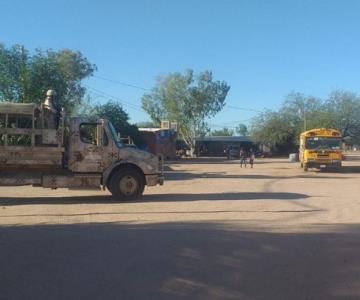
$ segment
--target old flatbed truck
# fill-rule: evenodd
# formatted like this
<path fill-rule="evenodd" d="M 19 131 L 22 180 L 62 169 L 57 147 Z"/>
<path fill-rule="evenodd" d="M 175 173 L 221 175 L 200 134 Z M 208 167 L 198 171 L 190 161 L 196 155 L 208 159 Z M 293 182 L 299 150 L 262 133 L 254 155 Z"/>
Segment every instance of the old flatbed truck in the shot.
<path fill-rule="evenodd" d="M 46 119 L 49 112 L 44 104 L 39 105 L 31 103 L 15 103 L 1 102 L 0 107 L 0 186 L 18 186 L 29 185 L 47 188 L 94 189 L 107 188 L 116 199 L 123 200 L 133 200 L 141 196 L 145 185 L 149 186 L 162 185 L 164 181 L 163 170 L 163 159 L 152 154 L 134 147 L 124 145 L 118 136 L 111 122 L 105 119 L 92 120 L 81 117 L 66 117 L 64 111 L 60 112 L 55 126 Z"/>

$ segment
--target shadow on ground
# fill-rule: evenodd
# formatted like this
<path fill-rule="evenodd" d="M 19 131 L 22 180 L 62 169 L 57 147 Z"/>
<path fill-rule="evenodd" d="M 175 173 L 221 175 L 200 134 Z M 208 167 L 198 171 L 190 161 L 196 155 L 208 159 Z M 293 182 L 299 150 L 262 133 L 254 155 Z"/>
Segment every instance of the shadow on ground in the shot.
<path fill-rule="evenodd" d="M 211 172 L 197 173 L 178 171 L 174 171 L 168 167 L 165 173 L 165 181 L 180 180 L 188 180 L 208 178 L 211 179 L 268 179 L 272 180 L 279 179 L 296 179 L 300 178 L 305 179 L 330 179 L 328 180 L 335 179 L 345 179 L 350 177 L 334 176 L 321 176 L 319 171 L 313 174 L 309 173 L 303 175 L 289 176 L 276 176 L 256 174 L 229 174 L 225 172 Z"/>
<path fill-rule="evenodd" d="M 360 166 L 353 166 L 349 165 L 351 166 L 342 166 L 342 167 L 338 169 L 330 168 L 319 169 L 315 168 L 310 168 L 306 174 L 322 174 L 320 173 L 329 174 L 355 174 L 360 173 Z M 333 178 L 337 179 L 344 178 L 351 178 L 349 177 L 342 177 L 330 176 L 332 177 L 327 176 L 322 178 Z M 316 176 L 316 178 L 319 178 L 319 176 Z"/>
<path fill-rule="evenodd" d="M 274 233 L 254 231 L 244 228 L 228 228 L 212 223 L 184 223 L 180 224 L 150 224 L 140 225 L 118 224 L 100 224 L 0 227 L 0 287 L 2 299 L 55 299 L 121 299 L 132 300 L 165 299 L 218 300 L 264 299 L 268 300 L 289 299 L 294 300 L 301 299 L 352 300 L 359 299 L 360 291 L 360 279 L 359 275 L 360 263 L 360 226 L 343 226 L 324 233 Z"/>
<path fill-rule="evenodd" d="M 224 157 L 199 157 L 197 158 L 189 158 L 173 160 L 168 160 L 167 159 L 166 164 L 216 164 L 235 164 L 239 165 L 239 159 L 228 159 Z M 258 159 L 258 158 L 254 160 L 256 164 L 260 164 L 279 163 L 288 163 L 288 160 L 283 158 L 267 159 Z"/>
<path fill-rule="evenodd" d="M 328 173 L 360 173 L 360 166 L 342 166 L 341 168 L 335 171 L 333 171 L 330 169 L 327 170 L 327 169 L 321 171 L 321 172 Z"/>
<path fill-rule="evenodd" d="M 275 192 L 235 192 L 233 193 L 214 193 L 194 194 L 190 193 L 186 194 L 154 194 L 144 195 L 138 200 L 131 202 L 175 202 L 179 201 L 183 202 L 190 201 L 197 201 L 206 200 L 211 201 L 234 200 L 242 201 L 243 200 L 294 200 L 305 199 L 309 197 L 308 195 L 299 193 Z M 59 204 L 96 204 L 115 203 L 119 201 L 110 196 L 103 196 L 86 196 L 64 197 L 0 197 L 0 206 L 26 205 Z"/>

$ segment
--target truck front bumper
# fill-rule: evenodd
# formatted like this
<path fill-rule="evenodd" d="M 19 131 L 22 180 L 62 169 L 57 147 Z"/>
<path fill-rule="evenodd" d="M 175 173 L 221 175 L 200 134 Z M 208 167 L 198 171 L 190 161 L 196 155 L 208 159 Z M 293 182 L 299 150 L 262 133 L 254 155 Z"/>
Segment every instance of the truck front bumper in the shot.
<path fill-rule="evenodd" d="M 333 160 L 329 161 L 307 161 L 306 163 L 309 169 L 310 168 L 316 168 L 320 169 L 325 168 L 338 168 L 342 166 L 342 164 L 340 160 Z"/>

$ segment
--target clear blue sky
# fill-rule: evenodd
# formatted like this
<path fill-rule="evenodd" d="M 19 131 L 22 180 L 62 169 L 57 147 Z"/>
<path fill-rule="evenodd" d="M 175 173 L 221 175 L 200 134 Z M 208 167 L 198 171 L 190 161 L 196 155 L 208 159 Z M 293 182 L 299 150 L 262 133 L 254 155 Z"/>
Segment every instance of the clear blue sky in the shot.
<path fill-rule="evenodd" d="M 226 101 L 228 106 L 237 106 L 257 110 L 278 108 L 286 95 L 293 90 L 320 97 L 326 97 L 333 89 L 345 89 L 360 93 L 360 1 L 308 1 L 304 0 L 292 1 L 258 1 L 172 0 L 87 1 L 83 0 L 71 1 L 48 0 L 36 1 L 0 0 L 0 41 L 6 45 L 22 44 L 30 50 L 51 48 L 56 49 L 67 48 L 80 51 L 99 68 L 95 75 L 148 88 L 154 86 L 156 76 L 191 68 L 197 71 L 212 70 L 216 79 L 227 81 L 231 88 Z M 123 100 L 125 110 L 129 113 L 132 122 L 148 120 L 148 116 L 140 110 L 143 91 L 91 77 L 85 84 L 91 87 Z M 237 121 L 250 119 L 255 112 L 237 110 L 226 106 L 211 123 L 213 126 L 225 124 L 235 126 Z M 100 97 L 95 97 L 97 101 L 105 101 Z"/>

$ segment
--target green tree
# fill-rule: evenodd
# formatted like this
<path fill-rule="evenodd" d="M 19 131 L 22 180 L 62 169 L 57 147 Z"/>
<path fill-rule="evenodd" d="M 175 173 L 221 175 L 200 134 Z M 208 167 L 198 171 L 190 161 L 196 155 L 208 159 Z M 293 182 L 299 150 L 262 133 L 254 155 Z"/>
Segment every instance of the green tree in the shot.
<path fill-rule="evenodd" d="M 23 102 L 30 102 L 39 103 L 44 100 L 46 91 L 50 89 L 56 90 L 60 106 L 65 108 L 68 113 L 72 113 L 76 108 L 80 106 L 84 97 L 86 90 L 81 84 L 82 80 L 92 75 L 96 69 L 95 65 L 91 64 L 80 52 L 66 49 L 58 51 L 50 50 L 36 50 L 34 55 L 30 55 L 28 51 L 22 46 L 17 45 L 7 48 L 2 44 L 0 44 L 0 101 Z"/>
<path fill-rule="evenodd" d="M 271 147 L 275 150 L 281 153 L 286 153 L 292 151 L 296 151 L 300 133 L 304 131 L 305 126 L 307 130 L 312 128 L 321 127 L 321 123 L 323 118 L 323 108 L 321 100 L 310 96 L 307 97 L 300 93 L 291 93 L 286 97 L 284 102 L 278 111 L 265 111 L 254 118 L 251 123 L 251 134 L 254 140 L 258 142 L 263 143 Z"/>
<path fill-rule="evenodd" d="M 203 135 L 208 131 L 207 119 L 216 115 L 225 105 L 225 99 L 230 88 L 225 81 L 214 81 L 211 71 L 205 71 L 195 76 L 192 70 L 188 70 L 185 74 L 177 73 L 173 73 L 159 79 L 151 93 L 145 94 L 142 98 L 142 107 L 150 116 L 154 122 L 159 123 L 163 120 L 168 120 L 178 122 L 178 132 L 192 151 L 195 147 L 195 137 Z"/>
<path fill-rule="evenodd" d="M 234 131 L 226 127 L 222 128 L 224 129 L 216 130 L 212 131 L 211 134 L 213 136 L 233 136 L 234 132 Z"/>
<path fill-rule="evenodd" d="M 236 129 L 236 134 L 237 132 L 240 136 L 244 136 L 248 135 L 248 130 L 246 125 L 244 124 L 239 124 L 238 128 L 237 126 Z"/>
<path fill-rule="evenodd" d="M 327 117 L 326 121 L 328 126 L 333 128 L 338 129 L 342 132 L 343 137 L 355 143 L 360 141 L 360 97 L 356 93 L 345 91 L 335 91 L 330 94 L 324 105 L 324 111 Z"/>
<path fill-rule="evenodd" d="M 251 128 L 251 133 L 252 137 L 256 142 L 265 144 L 274 150 L 275 149 L 280 152 L 288 151 L 289 149 L 293 149 L 295 145 L 294 146 L 295 128 L 292 126 L 284 126 L 284 124 L 288 124 L 288 120 L 286 115 L 277 112 L 269 111 L 264 111 L 264 112 L 255 117 L 252 121 Z"/>
<path fill-rule="evenodd" d="M 290 123 L 288 125 L 294 128 L 295 134 L 297 135 L 306 130 L 314 128 L 323 127 L 322 124 L 325 116 L 323 114 L 323 102 L 319 99 L 312 96 L 306 96 L 300 93 L 295 93 L 293 92 L 288 95 L 279 111 Z"/>
<path fill-rule="evenodd" d="M 112 123 L 114 127 L 120 134 L 122 138 L 131 137 L 136 145 L 141 146 L 143 145 L 143 140 L 137 126 L 129 123 L 129 118 L 128 114 L 124 111 L 122 107 L 119 103 L 113 101 L 109 101 L 104 104 L 98 104 L 94 106 L 90 112 L 89 110 L 89 115 L 97 118 L 101 118 L 108 119 Z"/>
<path fill-rule="evenodd" d="M 265 111 L 254 118 L 251 123 L 251 133 L 254 139 L 258 142 L 264 143 L 275 148 L 280 152 L 296 151 L 299 141 L 299 136 L 301 132 L 315 128 L 331 128 L 340 130 L 345 138 L 349 141 L 353 143 L 360 141 L 360 97 L 355 93 L 343 91 L 333 91 L 325 101 L 311 96 L 307 97 L 299 93 L 292 93 L 287 96 L 281 108 L 277 111 Z"/>

